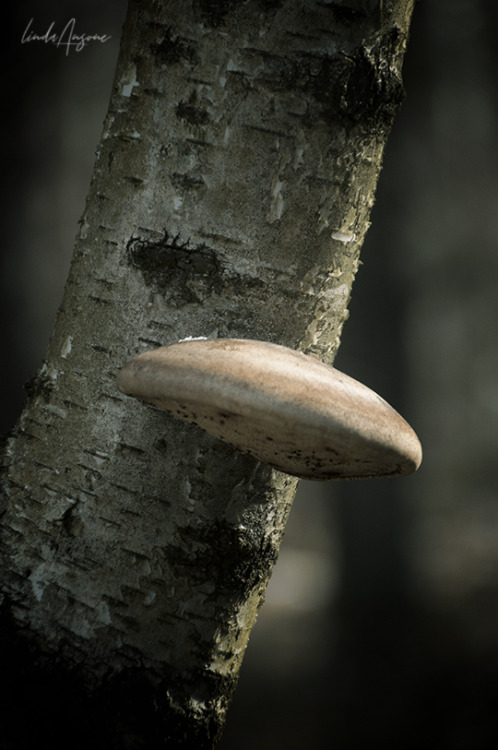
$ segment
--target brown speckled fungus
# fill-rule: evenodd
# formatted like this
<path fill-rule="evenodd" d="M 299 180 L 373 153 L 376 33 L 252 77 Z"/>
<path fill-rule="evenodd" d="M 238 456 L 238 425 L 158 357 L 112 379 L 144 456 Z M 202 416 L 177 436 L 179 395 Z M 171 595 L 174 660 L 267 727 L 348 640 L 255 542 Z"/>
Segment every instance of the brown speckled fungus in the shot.
<path fill-rule="evenodd" d="M 197 425 L 209 433 L 281 471 L 303 478 L 317 480 L 393 477 L 414 472 L 421 463 L 422 454 L 420 442 L 411 427 L 388 403 L 367 387 L 317 359 L 276 344 L 244 339 L 194 340 L 185 341 L 141 354 L 125 365 L 118 375 L 117 385 L 121 391 L 169 412 L 183 420 Z"/>

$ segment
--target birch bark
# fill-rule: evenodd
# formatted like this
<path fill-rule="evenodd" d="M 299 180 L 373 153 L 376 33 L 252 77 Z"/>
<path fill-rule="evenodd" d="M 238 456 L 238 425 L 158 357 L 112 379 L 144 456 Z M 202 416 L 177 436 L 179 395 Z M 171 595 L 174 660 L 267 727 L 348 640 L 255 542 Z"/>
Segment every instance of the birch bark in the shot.
<path fill-rule="evenodd" d="M 256 338 L 295 347 L 331 362 L 337 349 L 372 204 L 385 141 L 402 96 L 401 65 L 413 1 L 323 3 L 310 0 L 180 3 L 131 0 L 111 99 L 65 293 L 42 368 L 29 385 L 29 400 L 4 450 L 2 537 L 3 622 L 10 635 L 5 672 L 38 717 L 52 716 L 52 747 L 75 722 L 84 740 L 103 747 L 211 747 L 221 727 L 246 644 L 277 554 L 297 483 L 197 430 L 119 394 L 114 383 L 119 368 L 134 354 L 190 336 Z M 34 674 L 42 689 L 30 698 L 25 691 Z M 53 703 L 58 694 L 66 711 Z"/>

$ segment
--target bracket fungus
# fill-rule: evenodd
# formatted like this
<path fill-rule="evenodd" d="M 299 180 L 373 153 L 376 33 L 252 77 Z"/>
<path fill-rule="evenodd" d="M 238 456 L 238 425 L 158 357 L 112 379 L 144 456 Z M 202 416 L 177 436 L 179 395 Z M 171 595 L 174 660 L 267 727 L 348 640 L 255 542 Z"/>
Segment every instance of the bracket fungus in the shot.
<path fill-rule="evenodd" d="M 183 420 L 197 425 L 209 433 L 281 471 L 303 478 L 315 480 L 348 479 L 400 476 L 415 471 L 420 464 L 422 455 L 420 442 L 411 427 L 388 403 L 364 385 L 313 357 L 276 344 L 244 339 L 190 339 L 141 354 L 126 364 L 118 374 L 117 385 L 122 392 L 167 411 Z"/>

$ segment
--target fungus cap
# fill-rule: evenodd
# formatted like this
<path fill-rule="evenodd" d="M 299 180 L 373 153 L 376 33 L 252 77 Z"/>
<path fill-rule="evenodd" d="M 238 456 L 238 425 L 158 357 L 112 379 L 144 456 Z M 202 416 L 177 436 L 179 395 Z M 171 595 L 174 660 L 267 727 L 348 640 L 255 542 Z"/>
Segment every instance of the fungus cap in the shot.
<path fill-rule="evenodd" d="M 317 480 L 391 477 L 412 473 L 420 465 L 422 454 L 420 442 L 411 427 L 386 401 L 364 385 L 313 357 L 276 344 L 244 339 L 197 340 L 191 339 L 141 354 L 126 364 L 118 375 L 118 387 L 122 392 L 167 411 L 183 420 L 197 425 L 209 433 L 281 471 L 303 478 Z"/>

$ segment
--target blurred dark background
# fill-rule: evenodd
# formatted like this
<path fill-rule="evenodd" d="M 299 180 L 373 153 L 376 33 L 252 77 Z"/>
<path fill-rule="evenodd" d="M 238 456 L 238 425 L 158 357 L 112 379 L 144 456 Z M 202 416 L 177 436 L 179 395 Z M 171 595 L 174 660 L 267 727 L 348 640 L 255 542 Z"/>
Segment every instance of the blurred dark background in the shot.
<path fill-rule="evenodd" d="M 416 475 L 396 480 L 301 485 L 266 601 L 252 635 L 220 750 L 328 748 L 437 748 L 441 750 L 481 750 L 498 747 L 498 479 L 496 470 L 498 409 L 498 5 L 495 0 L 422 0 L 416 6 L 404 72 L 407 97 L 389 140 L 377 198 L 336 366 L 375 389 L 399 410 L 417 430 L 424 448 L 424 463 Z M 60 300 L 109 96 L 126 1 L 33 0 L 5 10 L 2 55 L 2 195 L 5 221 L 1 256 L 2 372 L 1 432 L 9 430 L 23 403 L 23 384 L 39 367 Z M 20 37 L 31 17 L 42 34 L 53 20 L 59 29 L 74 16 L 79 31 L 112 35 L 112 40 L 69 54 L 40 43 L 20 44 Z"/>

